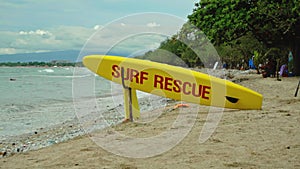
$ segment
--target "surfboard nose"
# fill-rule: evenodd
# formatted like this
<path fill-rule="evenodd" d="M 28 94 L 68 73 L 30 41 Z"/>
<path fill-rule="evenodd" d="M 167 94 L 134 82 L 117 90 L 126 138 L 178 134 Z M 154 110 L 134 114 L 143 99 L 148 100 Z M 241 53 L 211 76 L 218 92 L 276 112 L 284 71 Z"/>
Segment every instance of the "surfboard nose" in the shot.
<path fill-rule="evenodd" d="M 95 73 L 97 73 L 97 71 L 99 67 L 102 60 L 103 60 L 104 56 L 102 56 L 96 55 L 98 56 L 92 55 L 88 55 L 90 56 L 85 56 L 83 59 L 83 65 Z"/>

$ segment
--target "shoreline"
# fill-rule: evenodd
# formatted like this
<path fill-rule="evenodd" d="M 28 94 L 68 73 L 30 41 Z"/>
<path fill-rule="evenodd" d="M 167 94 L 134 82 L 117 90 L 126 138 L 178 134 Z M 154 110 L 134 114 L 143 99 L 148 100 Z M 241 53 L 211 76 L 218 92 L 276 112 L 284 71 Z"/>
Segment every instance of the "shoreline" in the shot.
<path fill-rule="evenodd" d="M 88 113 L 83 116 L 74 112 L 75 116 L 71 119 L 67 120 L 62 123 L 57 124 L 46 127 L 36 129 L 29 133 L 25 133 L 20 135 L 6 136 L 0 139 L 0 159 L 3 158 L 9 157 L 13 155 L 21 153 L 25 153 L 29 151 L 37 150 L 68 141 L 76 138 L 82 136 L 89 135 L 91 132 L 105 129 L 106 127 L 110 127 L 121 124 L 123 119 L 123 114 L 119 115 L 120 111 L 123 111 L 123 104 L 120 104 L 113 107 L 106 106 L 103 110 L 93 109 Z M 153 100 L 156 96 L 147 95 L 143 95 L 144 97 L 140 99 L 140 105 L 144 105 L 141 107 L 141 111 L 148 111 L 149 107 L 148 100 L 151 99 Z M 109 100 L 113 97 L 119 97 L 123 98 L 123 95 L 118 93 L 114 93 L 110 95 L 102 95 L 96 98 L 97 102 L 108 102 L 103 100 Z M 157 102 L 164 101 L 168 100 L 164 98 L 160 98 L 155 101 L 155 107 L 160 103 Z M 92 98 L 85 99 L 84 98 L 84 102 Z M 107 123 L 110 125 L 107 126 L 103 123 Z M 98 115 L 103 114 L 100 116 Z M 98 125 L 103 124 L 105 125 Z"/>

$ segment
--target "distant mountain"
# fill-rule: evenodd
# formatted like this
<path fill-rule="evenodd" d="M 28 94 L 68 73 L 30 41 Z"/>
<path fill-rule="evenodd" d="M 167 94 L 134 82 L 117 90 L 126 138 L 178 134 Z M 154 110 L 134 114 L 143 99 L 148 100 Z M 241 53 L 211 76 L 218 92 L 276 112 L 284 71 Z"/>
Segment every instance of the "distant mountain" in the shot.
<path fill-rule="evenodd" d="M 80 51 L 74 50 L 67 50 L 65 51 L 46 52 L 38 53 L 28 53 L 14 54 L 10 54 L 0 55 L 0 63 L 6 62 L 10 62 L 14 63 L 19 62 L 43 62 L 60 61 L 79 62 L 81 62 L 81 58 L 78 58 L 79 54 L 81 54 L 81 57 L 84 56 L 92 54 L 105 54 L 105 53 L 89 51 L 85 51 L 84 53 L 80 53 Z M 112 55 L 128 57 L 131 54 L 129 53 L 122 52 L 118 53 L 108 52 L 107 55 Z"/>
<path fill-rule="evenodd" d="M 33 61 L 42 62 L 50 62 L 56 60 L 62 61 L 61 60 L 72 62 L 76 62 L 77 60 L 78 54 L 79 56 L 80 51 L 72 50 L 68 50 L 66 51 L 58 51 L 52 52 L 34 53 L 28 53 L 16 54 L 12 54 L 0 55 L 0 62 L 35 62 Z"/>

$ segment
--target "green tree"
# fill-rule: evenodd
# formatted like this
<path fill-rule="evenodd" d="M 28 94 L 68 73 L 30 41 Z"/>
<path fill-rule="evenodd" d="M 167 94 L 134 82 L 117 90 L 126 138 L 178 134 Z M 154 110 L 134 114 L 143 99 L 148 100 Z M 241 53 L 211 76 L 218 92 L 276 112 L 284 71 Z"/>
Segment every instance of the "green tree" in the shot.
<path fill-rule="evenodd" d="M 170 38 L 161 43 L 159 48 L 153 52 L 151 51 L 145 54 L 142 58 L 160 62 L 176 65 L 182 66 L 184 65 L 190 67 L 213 67 L 214 64 L 219 58 L 218 54 L 213 46 L 202 31 L 188 22 L 187 22 L 176 35 L 174 35 Z M 178 57 L 177 59 L 170 59 L 172 54 Z"/>
<path fill-rule="evenodd" d="M 201 0 L 200 2 L 195 4 L 196 7 L 191 15 L 188 17 L 189 21 L 204 32 L 214 44 L 219 45 L 230 43 L 250 33 L 255 38 L 264 44 L 268 49 L 275 48 L 285 50 L 289 49 L 294 53 L 295 73 L 300 76 L 300 4 L 298 0 L 235 0 L 236 1 L 228 0 Z M 284 57 L 287 57 L 287 52 Z"/>

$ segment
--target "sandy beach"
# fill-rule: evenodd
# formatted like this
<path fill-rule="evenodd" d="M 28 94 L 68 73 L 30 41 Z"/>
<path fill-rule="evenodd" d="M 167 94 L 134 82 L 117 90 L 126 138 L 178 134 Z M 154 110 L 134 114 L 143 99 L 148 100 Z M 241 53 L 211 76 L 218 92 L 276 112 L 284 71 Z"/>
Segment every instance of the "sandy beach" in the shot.
<path fill-rule="evenodd" d="M 241 74 L 234 77 L 234 81 L 240 84 L 263 94 L 264 98 L 262 110 L 235 110 L 225 109 L 219 122 L 216 129 L 208 140 L 203 143 L 199 143 L 199 135 L 206 121 L 208 114 L 209 107 L 193 105 L 187 108 L 182 108 L 174 109 L 175 102 L 170 102 L 165 108 L 156 110 L 142 114 L 141 123 L 123 123 L 107 129 L 77 137 L 70 140 L 40 149 L 15 154 L 0 159 L 0 168 L 79 168 L 119 168 L 124 169 L 147 168 L 241 168 L 245 169 L 268 168 L 300 168 L 300 91 L 297 97 L 293 97 L 300 77 L 281 78 L 281 81 L 277 81 L 276 78 L 264 78 L 260 75 L 254 74 Z M 167 130 L 179 132 L 188 126 L 183 125 L 180 127 L 174 127 L 173 123 L 181 113 L 191 118 L 196 114 L 195 122 L 186 136 L 177 144 L 169 150 L 147 158 L 135 158 L 120 156 L 106 150 L 97 144 L 97 139 L 90 139 L 94 136 L 106 137 L 112 141 L 105 143 L 111 147 L 120 146 L 125 150 L 133 150 L 125 144 L 122 145 L 126 138 L 115 137 L 116 133 L 137 138 L 143 138 L 152 137 L 160 134 Z M 152 144 L 143 146 L 153 149 L 160 149 Z M 147 154 L 143 148 L 137 151 Z"/>

